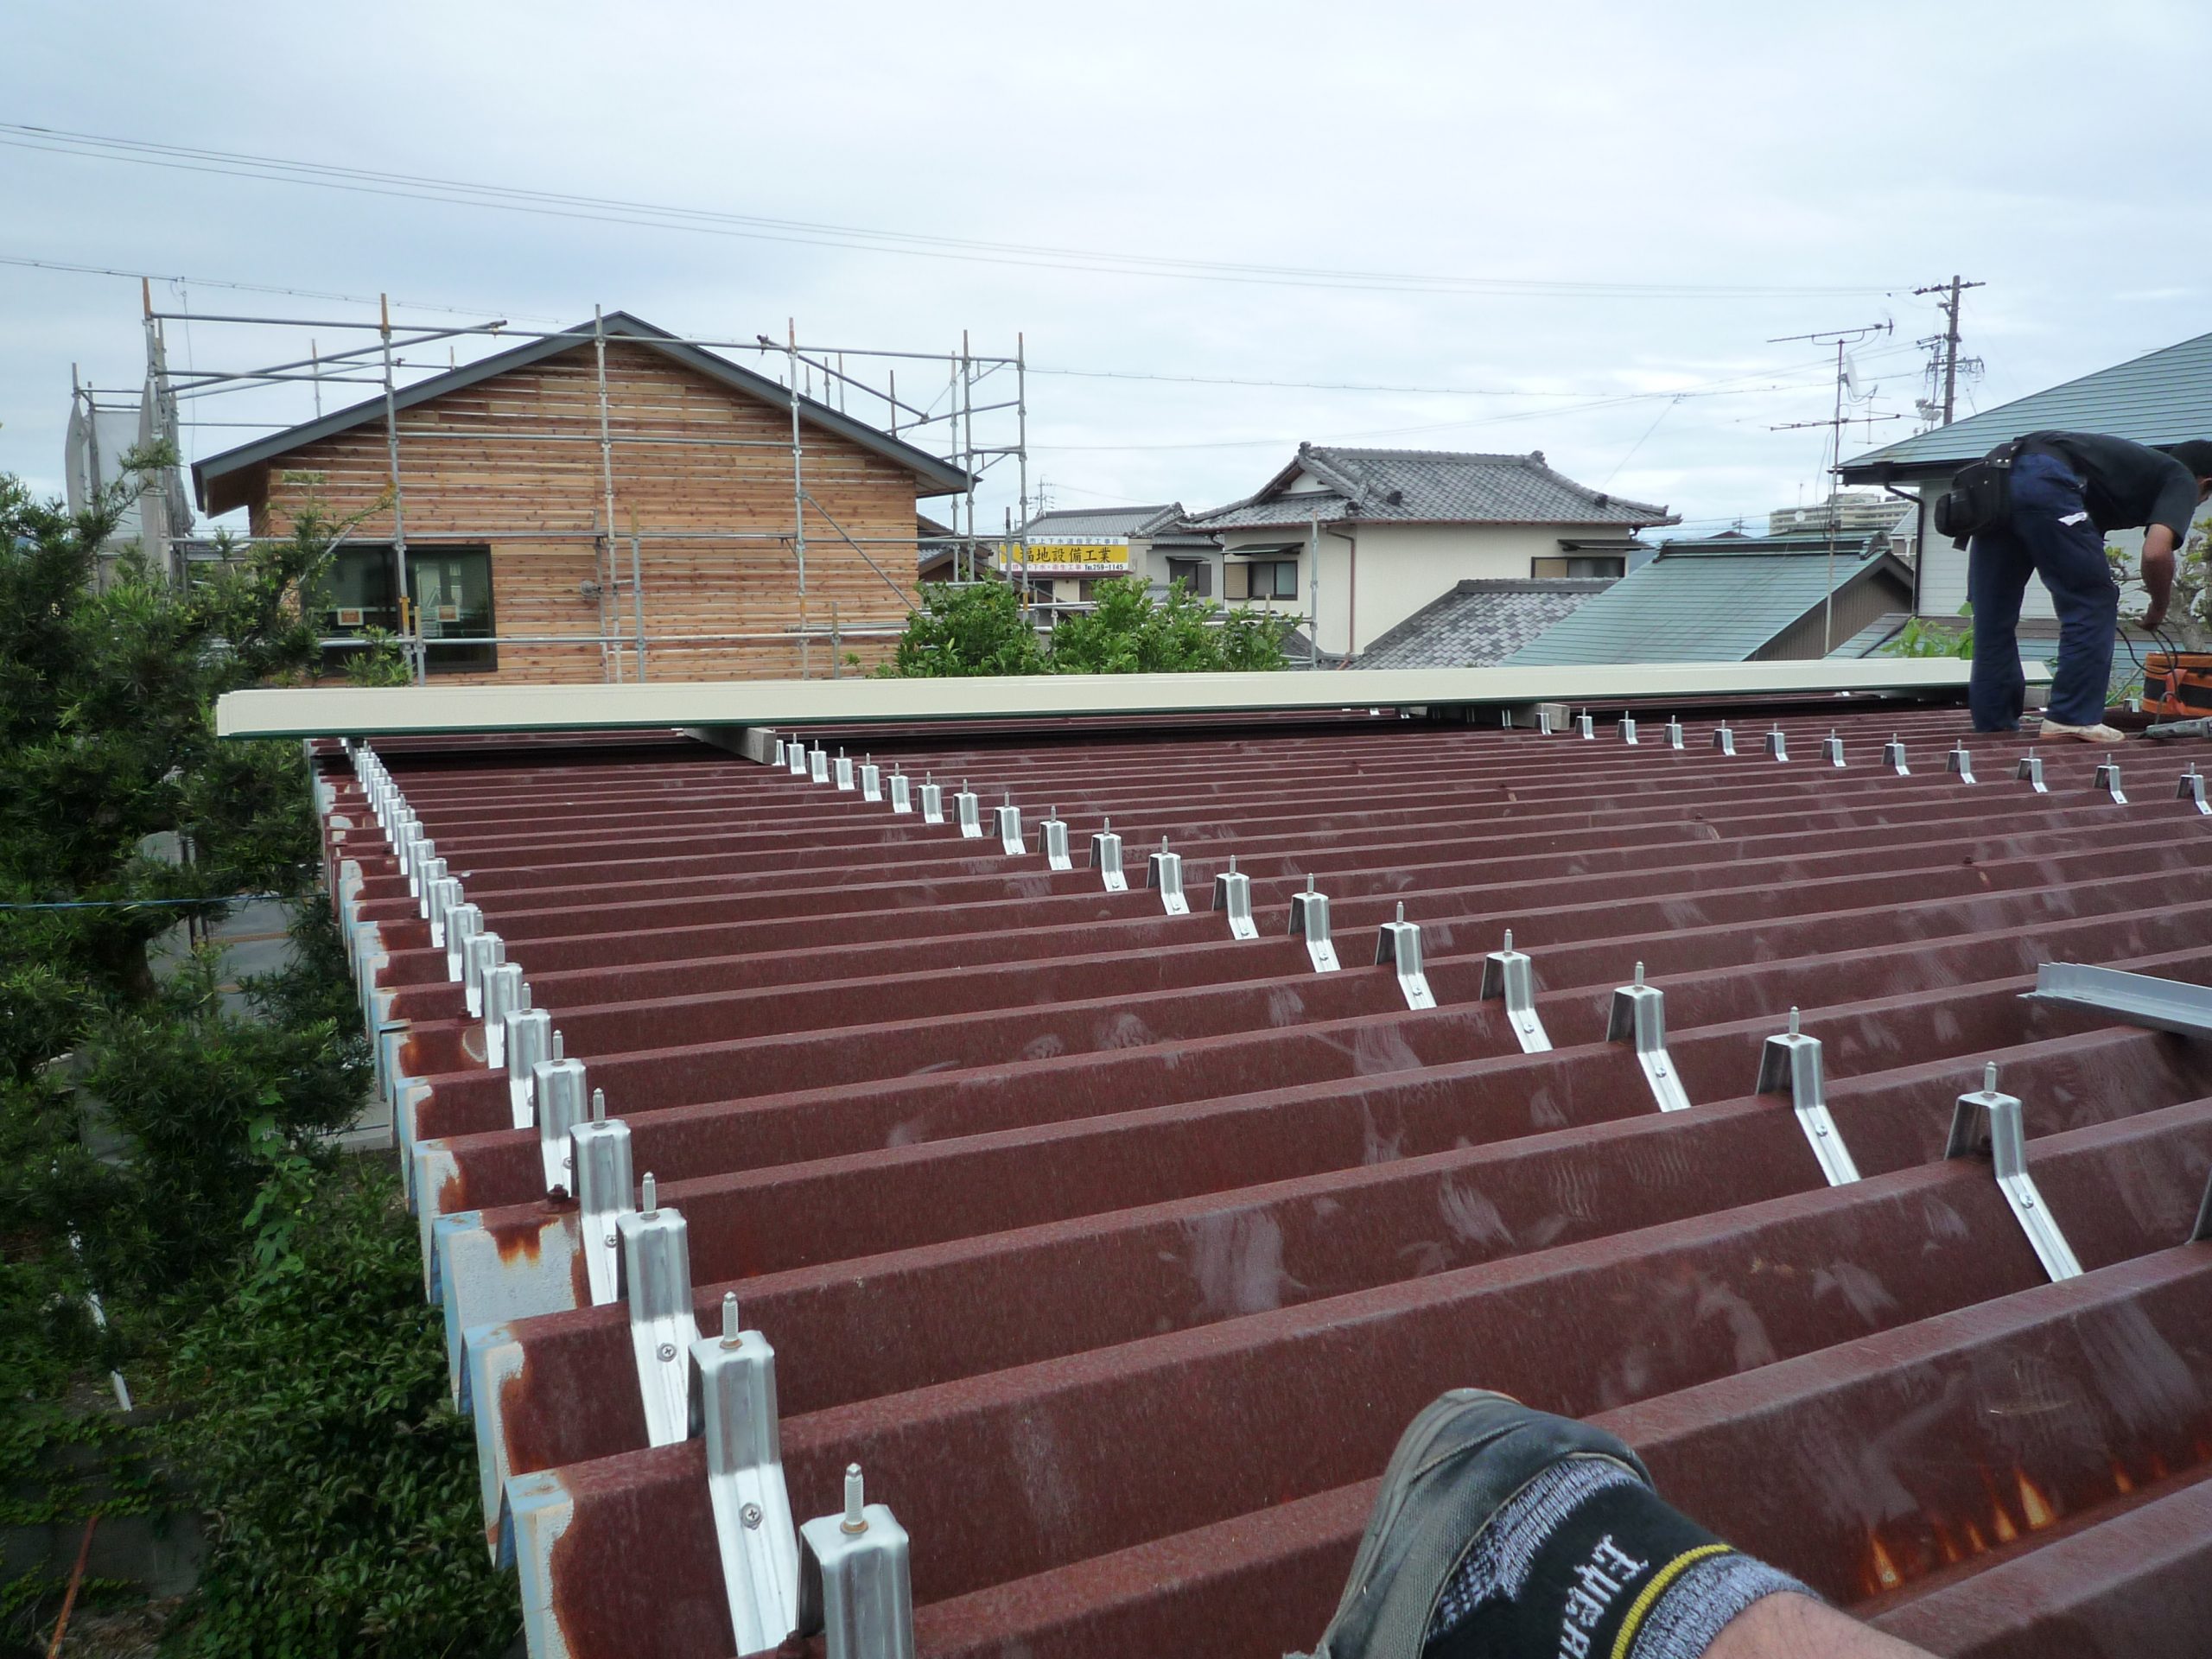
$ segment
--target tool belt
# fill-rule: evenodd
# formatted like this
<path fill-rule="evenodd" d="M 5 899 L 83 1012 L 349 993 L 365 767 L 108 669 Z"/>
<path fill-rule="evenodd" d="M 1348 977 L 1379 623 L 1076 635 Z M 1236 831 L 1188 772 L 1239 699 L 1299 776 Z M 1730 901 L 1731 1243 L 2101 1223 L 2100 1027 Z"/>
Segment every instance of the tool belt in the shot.
<path fill-rule="evenodd" d="M 1955 546 L 1965 548 L 1973 536 L 2005 526 L 2011 520 L 2011 476 L 2012 467 L 2024 448 L 2024 440 L 2015 440 L 1996 446 L 1985 457 L 1955 474 L 1950 489 L 1935 500 L 1933 526 L 1938 534 L 1952 538 Z"/>
<path fill-rule="evenodd" d="M 2146 713 L 2185 717 L 2212 715 L 2212 652 L 2148 652 L 2144 658 L 2143 709 Z"/>

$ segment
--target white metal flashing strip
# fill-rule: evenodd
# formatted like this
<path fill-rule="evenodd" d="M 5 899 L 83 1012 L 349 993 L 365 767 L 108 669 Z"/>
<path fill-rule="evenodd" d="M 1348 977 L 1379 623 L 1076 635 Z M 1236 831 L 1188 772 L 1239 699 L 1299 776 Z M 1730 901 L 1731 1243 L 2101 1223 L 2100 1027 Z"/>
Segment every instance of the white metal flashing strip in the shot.
<path fill-rule="evenodd" d="M 1960 693 L 1971 664 L 1948 658 L 1765 662 L 1185 674 L 1012 677 L 994 679 L 826 680 L 369 688 L 262 689 L 227 693 L 217 702 L 217 734 L 227 738 L 510 731 L 756 727 L 785 729 L 809 724 L 1061 716 L 1512 705 L 1545 702 L 1679 701 L 1708 696 L 1839 692 Z M 2030 664 L 2031 678 L 2048 677 Z"/>

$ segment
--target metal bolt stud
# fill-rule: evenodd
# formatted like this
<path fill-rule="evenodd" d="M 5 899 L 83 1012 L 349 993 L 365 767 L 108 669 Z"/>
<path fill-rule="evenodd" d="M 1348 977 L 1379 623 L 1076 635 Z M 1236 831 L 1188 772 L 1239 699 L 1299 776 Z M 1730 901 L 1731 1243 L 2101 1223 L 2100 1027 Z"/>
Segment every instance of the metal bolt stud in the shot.
<path fill-rule="evenodd" d="M 856 1462 L 849 1465 L 845 1472 L 844 1488 L 845 1500 L 844 1514 L 841 1522 L 841 1531 L 848 1535 L 860 1535 L 868 1529 L 864 1514 L 864 1492 L 861 1466 Z"/>
<path fill-rule="evenodd" d="M 725 1349 L 738 1346 L 740 1334 L 740 1319 L 738 1299 L 734 1292 L 726 1292 L 721 1306 L 721 1344 Z"/>
<path fill-rule="evenodd" d="M 644 1176 L 641 1184 L 640 1212 L 649 1218 L 658 1213 L 657 1195 L 657 1185 L 654 1174 L 648 1171 Z"/>

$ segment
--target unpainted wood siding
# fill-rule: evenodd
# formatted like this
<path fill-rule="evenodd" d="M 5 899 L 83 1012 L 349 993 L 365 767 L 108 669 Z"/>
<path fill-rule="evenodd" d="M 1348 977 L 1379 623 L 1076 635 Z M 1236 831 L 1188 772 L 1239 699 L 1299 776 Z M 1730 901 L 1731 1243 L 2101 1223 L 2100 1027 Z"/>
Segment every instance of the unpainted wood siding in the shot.
<path fill-rule="evenodd" d="M 499 636 L 562 636 L 574 643 L 501 645 L 497 672 L 451 675 L 452 682 L 584 682 L 635 677 L 629 531 L 638 527 L 650 678 L 661 680 L 829 676 L 832 616 L 863 668 L 887 656 L 914 594 L 917 481 L 913 474 L 847 438 L 803 425 L 801 467 L 805 490 L 805 595 L 800 595 L 796 554 L 790 416 L 632 343 L 607 345 L 608 426 L 613 443 L 613 557 L 609 569 L 597 374 L 589 345 L 400 411 L 400 487 L 409 546 L 489 545 L 496 626 Z M 250 513 L 255 535 L 289 534 L 297 509 L 308 500 L 341 518 L 369 509 L 353 539 L 388 543 L 393 533 L 385 428 L 377 420 L 277 457 Z M 796 633 L 803 621 L 820 632 L 804 646 Z M 682 637 L 736 634 L 768 637 L 709 641 Z M 626 638 L 610 647 L 590 637 L 612 632 Z"/>

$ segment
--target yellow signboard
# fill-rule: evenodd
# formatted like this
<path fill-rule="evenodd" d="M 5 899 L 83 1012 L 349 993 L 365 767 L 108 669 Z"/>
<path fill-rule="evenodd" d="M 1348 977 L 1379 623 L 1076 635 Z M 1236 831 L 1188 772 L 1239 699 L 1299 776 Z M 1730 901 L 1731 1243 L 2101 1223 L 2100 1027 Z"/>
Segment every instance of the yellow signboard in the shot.
<path fill-rule="evenodd" d="M 1074 573 L 1124 575 L 1130 569 L 1129 547 L 1126 541 L 1110 542 L 1060 543 L 1032 542 L 1025 549 L 1020 543 L 1001 543 L 997 557 L 1001 569 L 1020 569 L 1025 561 L 1032 570 Z"/>

